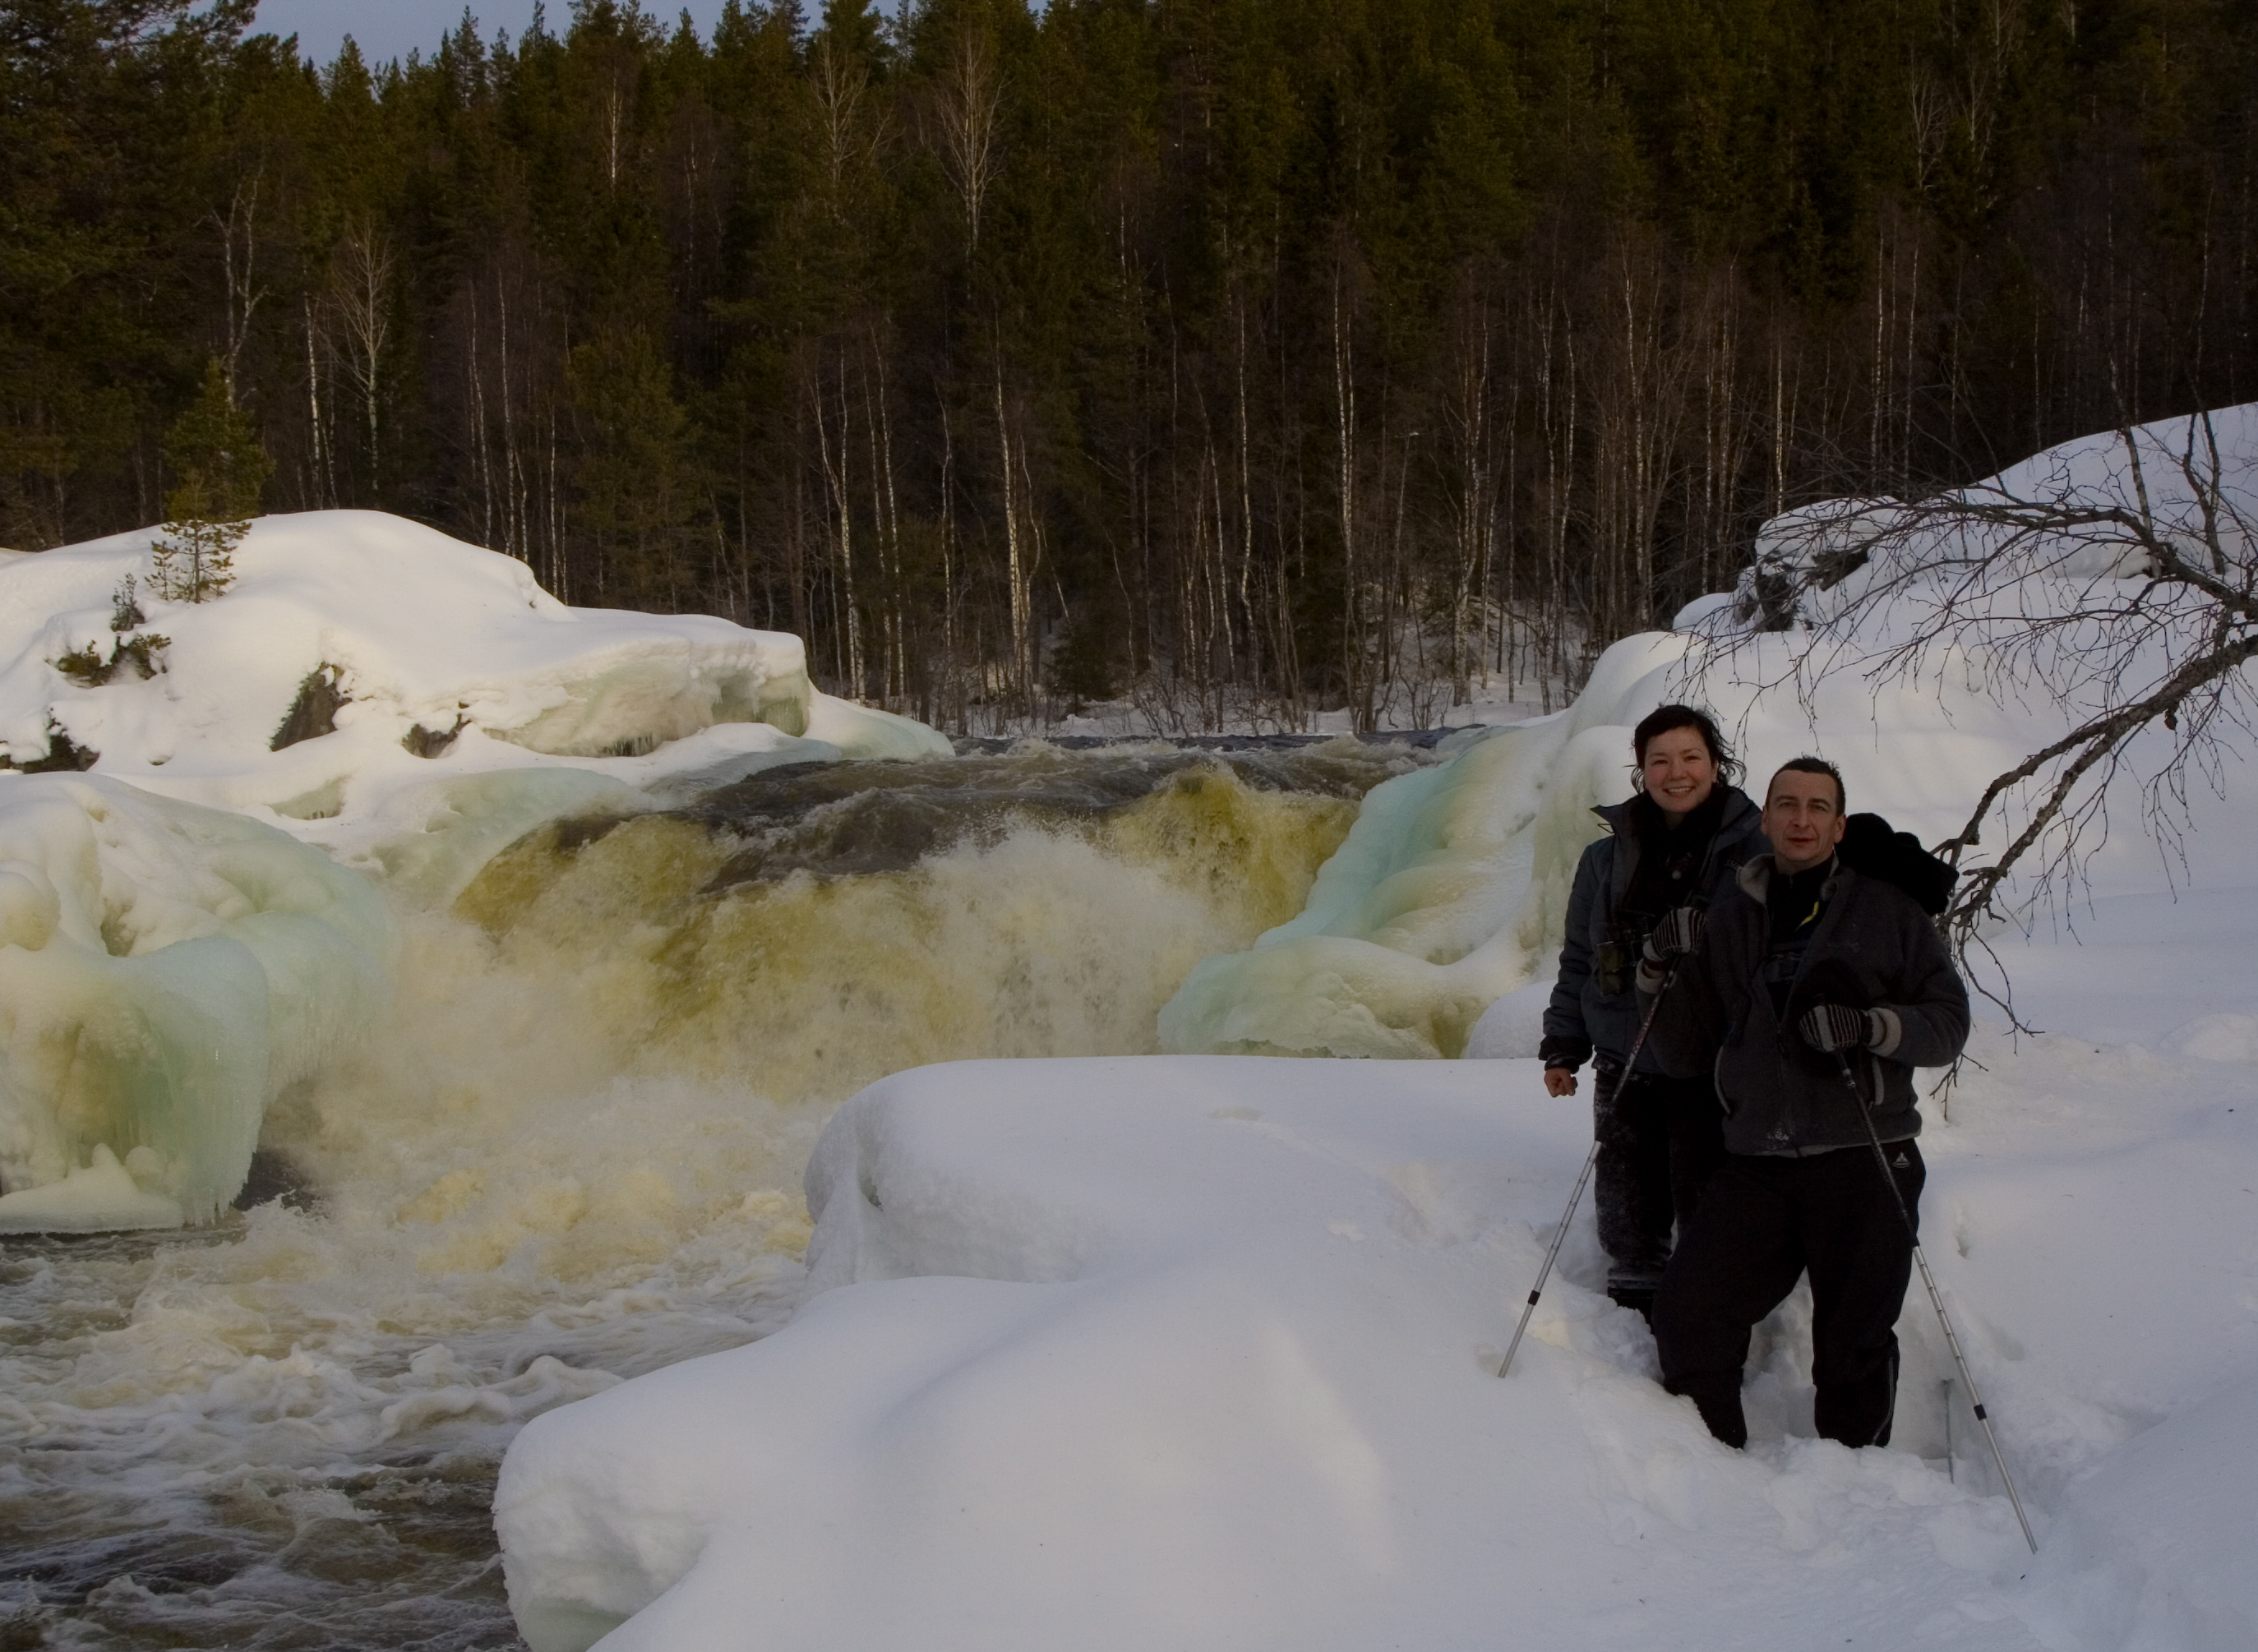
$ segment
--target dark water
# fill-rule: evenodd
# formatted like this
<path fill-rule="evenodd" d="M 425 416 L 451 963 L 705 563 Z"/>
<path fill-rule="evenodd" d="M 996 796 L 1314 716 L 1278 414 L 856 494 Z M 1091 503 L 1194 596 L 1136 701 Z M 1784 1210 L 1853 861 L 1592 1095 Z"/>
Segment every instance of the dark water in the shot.
<path fill-rule="evenodd" d="M 968 741 L 955 762 L 811 763 L 773 769 L 712 791 L 677 813 L 730 833 L 745 845 L 715 878 L 715 887 L 779 879 L 801 869 L 826 876 L 899 871 L 964 840 L 990 838 L 1027 820 L 1062 825 L 1109 814 L 1196 771 L 1224 769 L 1252 790 L 1353 799 L 1420 760 L 1424 734 L 1393 741 L 1260 736 L 1095 748 Z"/>

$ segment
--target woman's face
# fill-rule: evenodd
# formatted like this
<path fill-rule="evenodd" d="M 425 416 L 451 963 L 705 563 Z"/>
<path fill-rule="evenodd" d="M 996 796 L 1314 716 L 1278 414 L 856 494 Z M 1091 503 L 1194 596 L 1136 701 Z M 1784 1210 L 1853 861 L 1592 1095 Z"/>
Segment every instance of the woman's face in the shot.
<path fill-rule="evenodd" d="M 1715 762 L 1700 731 L 1691 727 L 1679 727 L 1659 733 L 1648 741 L 1642 767 L 1644 789 L 1647 796 L 1670 817 L 1680 817 L 1699 807 L 1712 794 L 1716 780 Z"/>

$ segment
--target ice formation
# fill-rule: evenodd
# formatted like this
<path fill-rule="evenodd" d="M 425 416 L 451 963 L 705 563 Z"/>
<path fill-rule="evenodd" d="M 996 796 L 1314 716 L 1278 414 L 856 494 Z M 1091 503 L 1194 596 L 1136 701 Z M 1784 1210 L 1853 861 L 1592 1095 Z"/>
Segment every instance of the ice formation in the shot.
<path fill-rule="evenodd" d="M 45 775 L 0 779 L 0 1230 L 162 1226 L 211 1218 L 242 1186 L 269 1100 L 320 1070 L 384 1013 L 389 989 L 392 919 L 367 882 L 277 830 L 236 815 L 156 798 L 117 782 L 82 776 Z"/>

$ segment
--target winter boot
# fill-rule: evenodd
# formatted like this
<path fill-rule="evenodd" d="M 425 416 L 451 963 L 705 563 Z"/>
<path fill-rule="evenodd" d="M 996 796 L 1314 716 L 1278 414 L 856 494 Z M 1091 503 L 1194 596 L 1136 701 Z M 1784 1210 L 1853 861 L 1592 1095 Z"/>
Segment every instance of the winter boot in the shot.
<path fill-rule="evenodd" d="M 1637 1312 L 1648 1322 L 1651 1329 L 1657 1288 L 1654 1285 L 1610 1282 L 1606 1294 L 1616 1306 Z"/>

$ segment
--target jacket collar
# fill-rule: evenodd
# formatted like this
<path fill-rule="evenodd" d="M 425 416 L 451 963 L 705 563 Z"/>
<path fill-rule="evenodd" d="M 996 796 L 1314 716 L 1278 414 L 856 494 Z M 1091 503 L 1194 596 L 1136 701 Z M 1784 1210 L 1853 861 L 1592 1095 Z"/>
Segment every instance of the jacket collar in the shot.
<path fill-rule="evenodd" d="M 1736 879 L 1742 890 L 1760 904 L 1765 901 L 1770 881 L 1776 869 L 1774 856 L 1767 853 L 1750 857 L 1736 869 Z M 1821 899 L 1830 899 L 1849 869 L 1843 866 L 1838 854 L 1830 858 L 1828 875 L 1821 886 Z"/>

